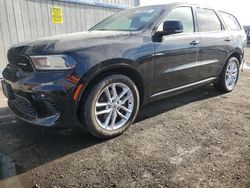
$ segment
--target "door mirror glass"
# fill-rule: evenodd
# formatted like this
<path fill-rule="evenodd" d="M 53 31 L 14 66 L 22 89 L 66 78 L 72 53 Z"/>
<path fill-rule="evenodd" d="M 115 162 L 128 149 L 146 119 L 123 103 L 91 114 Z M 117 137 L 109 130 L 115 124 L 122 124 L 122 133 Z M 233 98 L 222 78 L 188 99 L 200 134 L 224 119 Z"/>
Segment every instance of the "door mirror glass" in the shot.
<path fill-rule="evenodd" d="M 163 31 L 165 35 L 167 35 L 181 33 L 183 32 L 183 24 L 179 21 L 172 20 L 168 21 L 165 21 L 163 25 Z"/>

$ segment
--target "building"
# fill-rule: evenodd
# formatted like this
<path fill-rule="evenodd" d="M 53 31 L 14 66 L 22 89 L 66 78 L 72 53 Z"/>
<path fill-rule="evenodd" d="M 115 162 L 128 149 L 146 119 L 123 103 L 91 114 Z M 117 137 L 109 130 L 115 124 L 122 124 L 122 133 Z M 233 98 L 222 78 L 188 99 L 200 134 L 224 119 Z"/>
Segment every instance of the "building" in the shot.
<path fill-rule="evenodd" d="M 243 26 L 244 29 L 247 34 L 249 30 L 250 32 L 250 26 Z"/>
<path fill-rule="evenodd" d="M 43 37 L 54 35 L 83 31 L 87 30 L 95 24 L 105 18 L 117 12 L 130 7 L 139 6 L 139 0 L 0 0 L 0 75 L 7 62 L 7 52 L 10 46 L 16 43 L 36 39 Z"/>
<path fill-rule="evenodd" d="M 250 43 L 250 26 L 243 26 L 247 36 L 247 42 Z"/>

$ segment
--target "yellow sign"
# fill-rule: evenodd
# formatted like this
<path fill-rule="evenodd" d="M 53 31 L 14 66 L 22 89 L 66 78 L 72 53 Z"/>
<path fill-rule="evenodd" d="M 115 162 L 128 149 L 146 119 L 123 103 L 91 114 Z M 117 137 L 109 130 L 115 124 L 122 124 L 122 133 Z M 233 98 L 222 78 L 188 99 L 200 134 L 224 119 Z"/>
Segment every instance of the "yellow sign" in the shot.
<path fill-rule="evenodd" d="M 57 24 L 61 24 L 63 23 L 62 8 L 60 7 L 52 7 L 51 9 L 51 13 L 52 23 Z"/>

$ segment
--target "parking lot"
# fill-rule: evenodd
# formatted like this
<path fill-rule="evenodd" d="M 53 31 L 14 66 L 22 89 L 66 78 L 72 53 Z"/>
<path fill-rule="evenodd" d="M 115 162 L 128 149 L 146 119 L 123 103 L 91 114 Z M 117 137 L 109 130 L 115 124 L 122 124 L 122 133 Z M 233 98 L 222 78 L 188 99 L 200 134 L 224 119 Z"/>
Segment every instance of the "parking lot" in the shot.
<path fill-rule="evenodd" d="M 241 75 L 237 88 L 234 92 L 226 94 L 215 91 L 212 85 L 207 85 L 190 92 L 149 104 L 142 109 L 135 123 L 124 135 L 107 141 L 99 140 L 80 130 L 52 130 L 37 128 L 19 121 L 10 111 L 7 106 L 7 102 L 1 91 L 0 94 L 0 187 L 113 187 L 236 187 L 250 187 L 250 70 L 246 69 Z M 250 48 L 247 48 L 247 62 L 250 62 Z"/>

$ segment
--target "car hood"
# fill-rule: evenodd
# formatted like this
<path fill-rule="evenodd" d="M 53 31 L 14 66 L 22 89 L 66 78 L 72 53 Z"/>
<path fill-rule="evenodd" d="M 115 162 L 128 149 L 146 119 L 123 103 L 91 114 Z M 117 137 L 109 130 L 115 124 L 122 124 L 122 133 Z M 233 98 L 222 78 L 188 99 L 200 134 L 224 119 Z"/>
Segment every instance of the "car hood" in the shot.
<path fill-rule="evenodd" d="M 40 39 L 23 43 L 18 43 L 20 44 L 15 45 L 11 48 L 11 52 L 13 50 L 17 53 L 21 53 L 29 55 L 55 54 L 79 50 L 86 48 L 90 48 L 96 46 L 104 46 L 108 44 L 113 44 L 123 42 L 131 37 L 131 32 L 117 31 L 85 31 L 87 32 L 82 32 L 69 34 L 59 35 Z"/>

